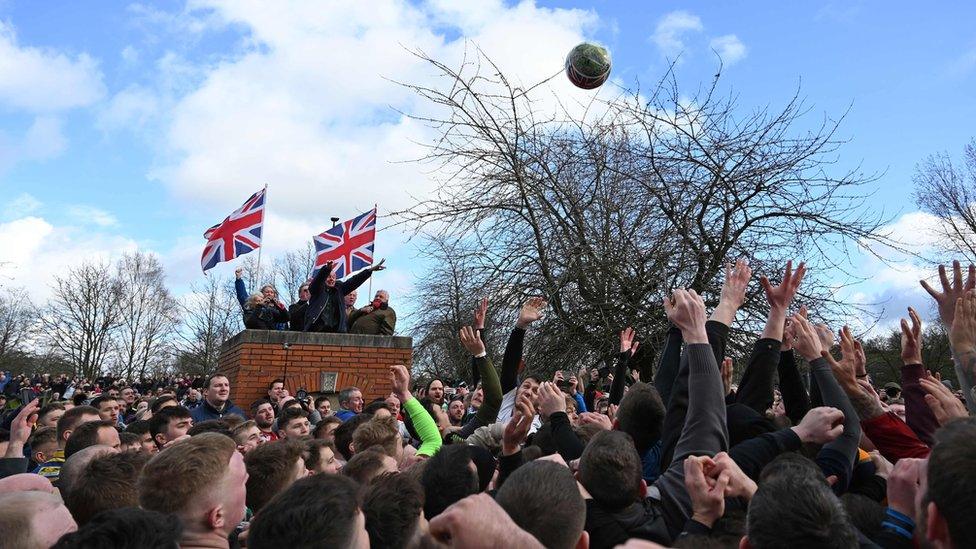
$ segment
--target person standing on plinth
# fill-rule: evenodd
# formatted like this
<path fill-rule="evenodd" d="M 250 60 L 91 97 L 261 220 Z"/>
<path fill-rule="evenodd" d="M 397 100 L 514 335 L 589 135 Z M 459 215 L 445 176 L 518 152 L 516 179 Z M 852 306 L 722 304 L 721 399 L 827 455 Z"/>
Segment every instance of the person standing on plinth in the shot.
<path fill-rule="evenodd" d="M 382 259 L 375 265 L 367 268 L 344 281 L 337 280 L 334 271 L 334 262 L 327 262 L 313 278 L 309 286 L 310 298 L 305 317 L 304 332 L 348 333 L 348 323 L 345 304 L 345 296 L 355 290 L 367 280 L 373 272 L 385 269 L 383 265 L 386 259 Z"/>

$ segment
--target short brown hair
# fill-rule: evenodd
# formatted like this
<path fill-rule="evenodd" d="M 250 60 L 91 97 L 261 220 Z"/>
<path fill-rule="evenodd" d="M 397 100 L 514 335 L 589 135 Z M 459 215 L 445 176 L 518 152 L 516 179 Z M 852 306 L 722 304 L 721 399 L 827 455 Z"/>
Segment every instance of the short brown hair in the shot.
<path fill-rule="evenodd" d="M 51 442 L 57 443 L 57 431 L 55 427 L 40 427 L 31 436 L 27 444 L 32 448 Z"/>
<path fill-rule="evenodd" d="M 78 524 L 82 526 L 98 513 L 105 510 L 128 507 L 135 507 L 139 505 L 137 481 L 139 475 L 151 457 L 143 452 L 121 452 L 98 457 L 88 463 L 68 494 L 65 503 Z"/>
<path fill-rule="evenodd" d="M 321 448 L 328 448 L 332 451 L 334 455 L 338 454 L 333 443 L 319 439 L 312 439 L 305 441 L 305 452 L 303 455 L 306 467 L 308 470 L 313 471 L 317 468 L 321 459 Z"/>
<path fill-rule="evenodd" d="M 248 453 L 244 458 L 248 476 L 246 487 L 246 502 L 249 508 L 256 513 L 276 495 L 286 489 L 294 480 L 293 475 L 295 462 L 303 455 L 304 445 L 296 441 L 281 440 L 263 444 Z"/>
<path fill-rule="evenodd" d="M 398 439 L 400 435 L 392 417 L 380 418 L 374 417 L 357 428 L 353 434 L 353 444 L 357 453 L 374 447 L 393 458 L 397 458 L 400 443 Z"/>
<path fill-rule="evenodd" d="M 232 457 L 237 450 L 233 440 L 219 433 L 205 433 L 180 442 L 156 454 L 145 467 L 138 483 L 139 493 L 139 503 L 141 507 L 167 514 L 179 514 L 186 509 L 188 504 L 200 495 L 214 492 L 225 477 Z"/>
<path fill-rule="evenodd" d="M 99 410 L 91 406 L 77 406 L 66 411 L 57 423 L 57 438 L 59 442 L 64 439 L 64 433 L 68 431 L 73 431 L 81 421 L 82 416 L 87 415 L 99 415 Z"/>
<path fill-rule="evenodd" d="M 341 473 L 355 480 L 363 485 L 369 484 L 372 479 L 378 476 L 383 466 L 383 458 L 387 456 L 381 449 L 374 447 L 362 452 L 357 452 L 349 462 L 342 468 Z"/>
<path fill-rule="evenodd" d="M 252 427 L 257 427 L 255 420 L 247 420 L 243 421 L 231 429 L 235 443 L 239 445 L 243 444 L 247 440 L 243 440 L 239 437 L 241 437 L 245 431 Z"/>

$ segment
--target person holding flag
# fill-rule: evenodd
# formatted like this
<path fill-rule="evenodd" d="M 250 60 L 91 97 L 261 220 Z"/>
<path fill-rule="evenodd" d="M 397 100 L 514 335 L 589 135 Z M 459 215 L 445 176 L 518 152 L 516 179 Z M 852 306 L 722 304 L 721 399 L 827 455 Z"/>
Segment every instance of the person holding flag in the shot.
<path fill-rule="evenodd" d="M 370 210 L 312 237 L 316 252 L 316 271 L 309 287 L 310 296 L 305 316 L 304 331 L 348 333 L 350 327 L 345 300 L 346 296 L 354 291 L 370 277 L 373 271 L 383 270 L 383 260 L 372 267 L 377 215 L 377 207 Z M 344 281 L 339 280 L 356 271 L 360 272 Z"/>
<path fill-rule="evenodd" d="M 385 269 L 384 265 L 385 259 L 381 259 L 376 265 L 368 267 L 345 281 L 337 280 L 334 261 L 329 261 L 320 268 L 313 278 L 309 286 L 310 298 L 306 311 L 304 331 L 309 332 L 327 332 L 344 333 L 348 332 L 348 322 L 344 300 L 346 295 L 360 286 L 371 276 L 373 272 Z"/>

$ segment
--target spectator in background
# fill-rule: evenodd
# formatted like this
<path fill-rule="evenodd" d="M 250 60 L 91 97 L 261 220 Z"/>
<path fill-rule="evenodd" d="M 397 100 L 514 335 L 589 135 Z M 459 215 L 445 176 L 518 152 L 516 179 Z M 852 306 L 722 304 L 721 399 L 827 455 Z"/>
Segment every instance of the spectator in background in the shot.
<path fill-rule="evenodd" d="M 244 419 L 245 413 L 230 401 L 230 383 L 227 377 L 219 374 L 215 374 L 209 377 L 206 382 L 204 392 L 204 402 L 191 412 L 194 422 L 199 423 L 207 420 L 220 419 L 226 415 L 237 415 Z"/>
<path fill-rule="evenodd" d="M 292 331 L 303 331 L 305 318 L 310 296 L 309 283 L 304 283 L 299 288 L 298 294 L 300 299 L 289 307 L 289 329 Z"/>
<path fill-rule="evenodd" d="M 289 318 L 289 311 L 282 302 L 278 300 L 278 295 L 274 286 L 267 284 L 261 288 L 261 293 L 248 296 L 245 284 L 242 278 L 243 272 L 242 267 L 235 270 L 235 288 L 238 300 L 242 308 L 244 325 L 249 329 L 280 330 L 286 329 Z"/>
<path fill-rule="evenodd" d="M 56 427 L 57 423 L 64 414 L 66 410 L 64 404 L 57 402 L 52 402 L 41 408 L 38 412 L 37 425 L 40 427 Z M 0 407 L 0 411 L 4 408 Z"/>
<path fill-rule="evenodd" d="M 70 436 L 79 425 L 87 422 L 99 420 L 100 416 L 97 409 L 90 406 L 77 406 L 66 412 L 57 423 L 57 436 L 58 448 L 50 459 L 38 467 L 34 472 L 49 479 L 52 483 L 56 483 L 60 475 L 61 468 L 65 461 L 65 447 Z"/>
<path fill-rule="evenodd" d="M 257 426 L 260 432 L 260 436 L 264 442 L 277 441 L 279 437 L 273 428 L 276 416 L 274 407 L 271 402 L 265 399 L 261 399 L 252 404 L 251 409 L 252 415 Z"/>
<path fill-rule="evenodd" d="M 352 316 L 356 311 L 355 305 L 358 295 L 358 291 L 354 290 L 346 294 L 344 301 L 348 322 L 351 327 L 355 320 Z"/>
<path fill-rule="evenodd" d="M 193 423 L 191 412 L 182 406 L 173 406 L 162 409 L 149 420 L 149 431 L 153 441 L 154 441 L 159 449 L 165 448 L 170 443 L 186 436 Z"/>
<path fill-rule="evenodd" d="M 351 325 L 350 332 L 356 334 L 379 335 L 394 335 L 396 320 L 396 313 L 389 305 L 389 293 L 384 290 L 379 290 L 370 304 L 356 311 L 350 321 Z"/>
<path fill-rule="evenodd" d="M 120 414 L 121 406 L 118 399 L 109 395 L 102 395 L 91 400 L 91 406 L 97 408 L 101 419 L 113 422 L 123 428 L 126 426 L 121 422 Z"/>
<path fill-rule="evenodd" d="M 364 402 L 362 393 L 358 387 L 348 387 L 340 391 L 338 399 L 341 408 L 334 415 L 342 421 L 346 421 L 357 414 L 362 412 Z"/>
<path fill-rule="evenodd" d="M 321 395 L 315 399 L 314 404 L 314 408 L 320 413 L 320 418 L 323 419 L 332 415 L 331 404 L 329 397 L 325 395 Z"/>

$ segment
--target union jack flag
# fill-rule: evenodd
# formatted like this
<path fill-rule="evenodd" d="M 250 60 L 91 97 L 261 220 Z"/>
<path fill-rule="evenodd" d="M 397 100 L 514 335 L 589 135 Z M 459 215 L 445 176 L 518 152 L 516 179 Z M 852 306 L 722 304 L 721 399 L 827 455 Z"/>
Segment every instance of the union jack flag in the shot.
<path fill-rule="evenodd" d="M 360 215 L 351 220 L 345 221 L 322 233 L 312 237 L 317 253 L 315 268 L 315 272 L 329 261 L 335 261 L 334 271 L 337 278 L 342 278 L 354 272 L 370 266 L 373 262 L 376 216 L 376 207 L 374 209 Z"/>
<path fill-rule="evenodd" d="M 266 189 L 262 189 L 253 195 L 238 209 L 220 223 L 210 228 L 203 234 L 208 241 L 201 257 L 201 263 L 204 273 L 219 263 L 231 260 L 259 248 L 261 244 Z"/>

